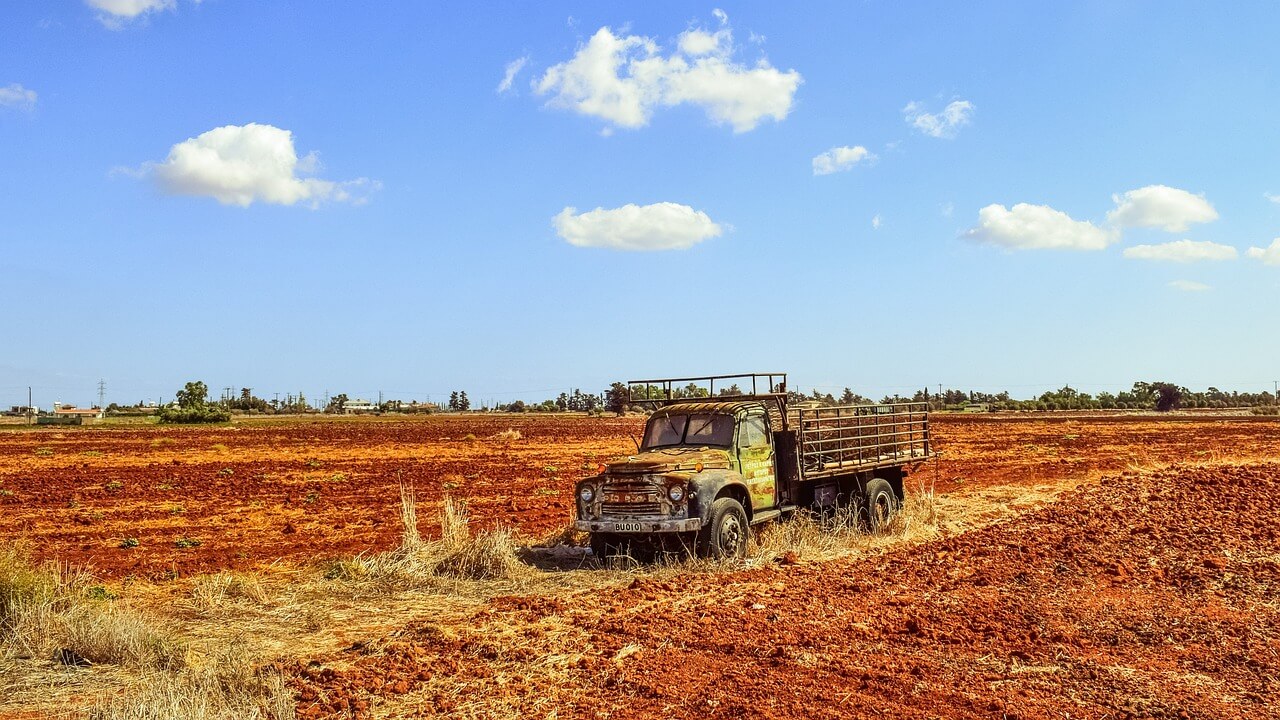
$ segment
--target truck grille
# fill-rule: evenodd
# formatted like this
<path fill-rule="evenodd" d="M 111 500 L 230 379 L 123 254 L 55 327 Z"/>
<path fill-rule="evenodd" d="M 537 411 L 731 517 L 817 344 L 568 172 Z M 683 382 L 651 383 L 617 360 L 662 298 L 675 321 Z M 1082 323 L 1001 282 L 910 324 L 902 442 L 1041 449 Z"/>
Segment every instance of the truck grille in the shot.
<path fill-rule="evenodd" d="M 606 502 L 602 504 L 602 511 L 605 516 L 651 516 L 661 514 L 660 504 L 656 502 L 632 503 L 614 503 Z"/>

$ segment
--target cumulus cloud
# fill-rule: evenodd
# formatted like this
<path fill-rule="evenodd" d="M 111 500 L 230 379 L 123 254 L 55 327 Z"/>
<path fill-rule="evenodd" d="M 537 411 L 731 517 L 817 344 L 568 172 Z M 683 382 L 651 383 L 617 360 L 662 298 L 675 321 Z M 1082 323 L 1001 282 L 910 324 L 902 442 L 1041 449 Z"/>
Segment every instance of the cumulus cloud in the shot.
<path fill-rule="evenodd" d="M 325 201 L 361 203 L 379 184 L 364 178 L 347 182 L 337 182 L 310 177 L 299 177 L 319 171 L 319 158 L 315 152 L 299 158 L 295 150 L 291 132 L 269 125 L 251 123 L 243 126 L 230 125 L 216 128 L 174 145 L 163 162 L 145 164 L 139 172 L 152 176 L 162 190 L 174 194 L 212 197 L 224 204 L 246 207 L 257 201 L 288 206 L 302 201 L 314 207 Z"/>
<path fill-rule="evenodd" d="M 662 202 L 644 206 L 630 204 L 614 209 L 597 209 L 579 214 L 574 207 L 567 207 L 553 218 L 553 224 L 559 236 L 571 244 L 581 247 L 600 247 L 635 251 L 686 249 L 703 241 L 722 234 L 722 228 L 705 213 L 685 205 L 667 202 Z"/>
<path fill-rule="evenodd" d="M 35 108 L 37 100 L 37 93 L 17 83 L 13 83 L 4 87 L 0 87 L 0 107 L 9 107 L 29 111 Z"/>
<path fill-rule="evenodd" d="M 1280 238 L 1275 238 L 1267 248 L 1251 247 L 1247 250 L 1247 255 L 1251 258 L 1257 259 L 1267 265 L 1271 265 L 1280 266 Z"/>
<path fill-rule="evenodd" d="M 120 29 L 128 22 L 155 12 L 174 9 L 176 5 L 176 0 L 84 0 L 88 6 L 98 11 L 98 19 L 102 24 L 110 29 Z"/>
<path fill-rule="evenodd" d="M 1182 291 L 1189 292 L 1200 292 L 1212 289 L 1209 285 L 1199 282 L 1187 280 L 1175 280 L 1168 283 L 1169 287 Z"/>
<path fill-rule="evenodd" d="M 495 90 L 500 94 L 511 90 L 515 78 L 525 66 L 529 60 L 529 56 L 524 56 L 511 62 L 506 65 L 503 78 Z"/>
<path fill-rule="evenodd" d="M 999 204 L 991 204 L 979 210 L 979 224 L 966 232 L 966 236 L 975 241 L 1015 250 L 1040 249 L 1102 250 L 1119 238 L 1118 234 L 1100 228 L 1087 221 L 1075 221 L 1065 213 L 1047 206 L 1019 203 L 1008 209 Z"/>
<path fill-rule="evenodd" d="M 914 101 L 907 103 L 902 112 L 907 123 L 921 133 L 936 138 L 954 138 L 959 128 L 970 123 L 974 108 L 973 104 L 966 100 L 957 100 L 950 103 L 938 114 L 933 114 L 926 111 L 922 103 Z"/>
<path fill-rule="evenodd" d="M 550 95 L 549 104 L 601 119 L 613 126 L 632 129 L 647 126 L 655 109 L 686 104 L 701 107 L 716 124 L 728 124 L 738 133 L 752 130 L 767 117 L 779 122 L 787 117 L 802 78 L 796 70 L 779 71 L 762 58 L 750 67 L 735 60 L 736 50 L 726 14 L 716 14 L 722 27 L 714 31 L 694 27 L 679 35 L 675 48 L 667 53 L 652 39 L 636 35 L 617 35 L 608 27 L 601 28 L 568 60 L 549 68 L 533 86 L 539 95 Z"/>
<path fill-rule="evenodd" d="M 882 225 L 882 220 L 881 215 L 877 214 L 871 219 L 871 225 L 874 230 L 878 230 Z"/>
<path fill-rule="evenodd" d="M 1201 261 L 1211 261 L 1232 260 L 1237 258 L 1238 253 L 1235 247 L 1208 241 L 1195 241 L 1185 239 L 1166 243 L 1137 245 L 1123 250 L 1123 257 L 1134 259 L 1187 263 Z"/>
<path fill-rule="evenodd" d="M 813 175 L 825 175 L 849 170 L 861 161 L 871 162 L 877 158 L 862 146 L 842 146 L 834 147 L 812 159 Z"/>
<path fill-rule="evenodd" d="M 1107 214 L 1107 221 L 1118 227 L 1150 227 L 1161 228 L 1169 232 L 1185 232 L 1190 224 L 1212 222 L 1220 217 L 1212 205 L 1201 195 L 1196 195 L 1187 191 L 1162 185 L 1152 185 L 1112 196 L 1117 207 Z"/>
<path fill-rule="evenodd" d="M 1280 194 L 1264 193 L 1264 197 L 1268 200 L 1273 203 L 1280 204 Z"/>

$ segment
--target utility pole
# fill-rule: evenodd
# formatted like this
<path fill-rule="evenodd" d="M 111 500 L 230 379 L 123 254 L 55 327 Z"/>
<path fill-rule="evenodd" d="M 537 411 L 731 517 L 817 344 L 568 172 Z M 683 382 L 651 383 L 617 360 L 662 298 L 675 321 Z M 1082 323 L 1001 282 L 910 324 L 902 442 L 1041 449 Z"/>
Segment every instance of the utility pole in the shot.
<path fill-rule="evenodd" d="M 104 402 L 105 392 L 105 380 L 100 379 L 98 386 L 98 393 L 99 399 L 98 408 L 105 412 L 105 406 Z"/>
<path fill-rule="evenodd" d="M 33 416 L 34 414 L 32 408 L 32 389 L 30 385 L 28 388 L 28 405 L 27 407 L 28 425 L 31 425 L 33 422 Z"/>

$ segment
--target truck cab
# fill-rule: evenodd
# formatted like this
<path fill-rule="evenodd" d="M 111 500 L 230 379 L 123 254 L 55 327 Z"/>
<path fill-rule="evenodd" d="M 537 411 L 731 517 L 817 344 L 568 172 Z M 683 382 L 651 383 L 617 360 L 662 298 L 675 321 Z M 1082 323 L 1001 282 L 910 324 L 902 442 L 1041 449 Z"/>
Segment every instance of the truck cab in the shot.
<path fill-rule="evenodd" d="M 692 401 L 667 404 L 650 415 L 637 453 L 608 463 L 600 474 L 580 480 L 577 487 L 577 529 L 591 533 L 594 549 L 606 552 L 640 536 L 669 535 L 702 555 L 739 556 L 745 552 L 749 525 L 778 516 L 779 497 L 774 444 L 768 410 L 762 401 Z"/>

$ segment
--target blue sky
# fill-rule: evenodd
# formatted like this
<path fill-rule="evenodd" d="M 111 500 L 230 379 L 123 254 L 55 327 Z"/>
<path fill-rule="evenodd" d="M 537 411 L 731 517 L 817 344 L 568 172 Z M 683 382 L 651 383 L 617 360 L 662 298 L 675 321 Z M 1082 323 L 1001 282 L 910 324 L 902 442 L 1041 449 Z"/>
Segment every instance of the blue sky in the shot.
<path fill-rule="evenodd" d="M 795 386 L 878 395 L 935 384 L 1028 395 L 1067 383 L 1093 393 L 1148 378 L 1229 389 L 1268 390 L 1279 375 L 1280 187 L 1278 10 L 1270 3 L 927 3 L 701 4 L 547 3 L 463 4 L 134 0 L 7 2 L 0 15 L 0 267 L 10 290 L 0 322 L 0 405 L 20 404 L 33 384 L 38 404 L 91 402 L 104 378 L 110 403 L 170 397 L 186 380 L 284 393 L 436 398 L 459 388 L 477 400 L 540 399 L 577 386 L 592 391 L 629 377 L 785 369 Z"/>

